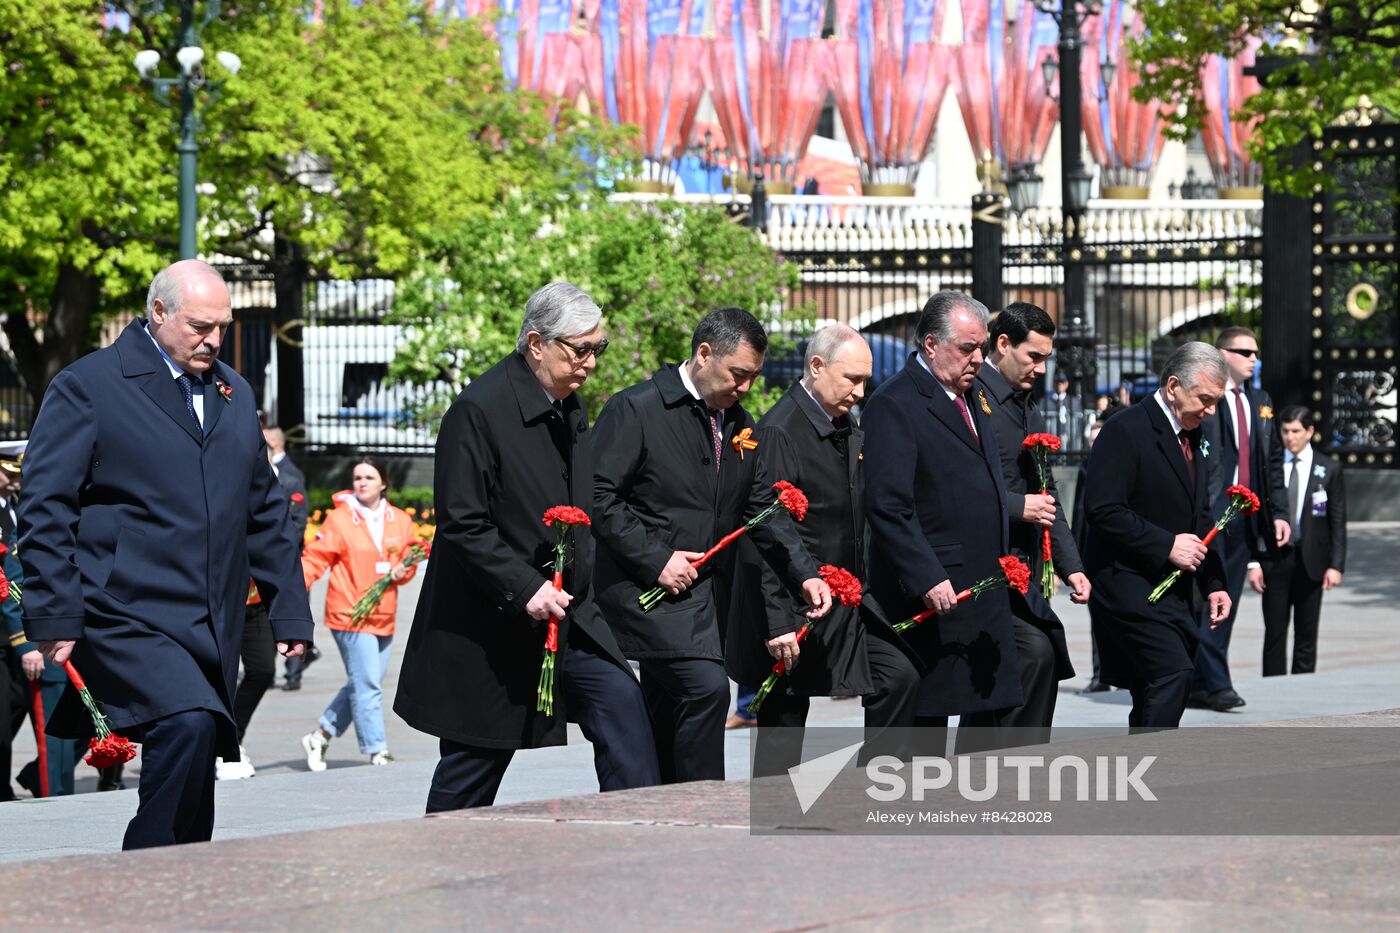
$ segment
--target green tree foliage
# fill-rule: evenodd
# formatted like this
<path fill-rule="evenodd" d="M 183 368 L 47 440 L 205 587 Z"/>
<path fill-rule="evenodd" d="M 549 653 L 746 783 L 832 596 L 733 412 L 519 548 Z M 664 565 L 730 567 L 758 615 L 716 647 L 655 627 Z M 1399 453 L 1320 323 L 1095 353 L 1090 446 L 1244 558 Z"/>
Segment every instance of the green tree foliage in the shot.
<path fill-rule="evenodd" d="M 1300 143 L 1320 137 L 1325 128 L 1364 99 L 1395 112 L 1400 111 L 1400 86 L 1397 80 L 1397 55 L 1400 51 L 1400 0 L 1145 0 L 1140 5 L 1147 34 L 1133 44 L 1132 55 L 1145 66 L 1143 80 L 1135 92 L 1142 101 L 1161 100 L 1180 107 L 1176 133 L 1183 137 L 1200 129 L 1204 112 L 1201 102 L 1200 65 L 1211 54 L 1238 55 L 1252 36 L 1266 41 L 1258 56 L 1274 56 L 1280 66 L 1261 93 L 1247 100 L 1239 116 L 1263 118 L 1251 151 L 1264 167 L 1267 184 L 1304 196 L 1327 177 L 1308 161 L 1294 162 L 1288 154 Z"/>
<path fill-rule="evenodd" d="M 689 358 L 692 328 L 706 312 L 725 305 L 746 308 L 779 331 L 798 334 L 811 325 L 807 312 L 783 307 L 782 300 L 799 283 L 798 269 L 775 256 L 749 229 L 733 224 L 721 210 L 671 203 L 552 202 L 525 198 L 512 199 L 487 216 L 472 218 L 438 241 L 439 259 L 423 265 L 401 285 L 389 321 L 405 327 L 405 337 L 390 368 L 390 380 L 420 389 L 412 410 L 415 420 L 432 424 L 469 379 L 486 370 L 514 347 L 529 294 L 553 280 L 567 280 L 587 292 L 601 306 L 610 347 L 582 391 L 593 410 L 615 391 L 648 378 L 660 365 Z M 745 405 L 763 411 L 773 400 L 760 387 Z"/>
<path fill-rule="evenodd" d="M 555 125 L 543 100 L 505 91 L 493 43 L 472 23 L 427 15 L 422 2 L 324 0 L 322 23 L 309 23 L 304 0 L 229 1 L 202 34 L 210 80 L 226 79 L 220 99 L 207 108 L 200 140 L 201 252 L 273 262 L 275 271 L 296 262 L 327 274 L 395 273 L 413 266 L 428 230 L 465 224 L 517 190 L 566 192 L 591 182 L 578 150 L 610 151 L 613 137 L 566 108 Z M 131 66 L 135 51 L 148 46 L 162 52 L 162 75 L 173 76 L 181 2 L 119 0 L 112 7 L 130 16 L 130 31 L 102 28 L 105 1 L 26 0 L 0 3 L 0 51 L 6 78 L 0 90 L 0 310 L 13 359 L 36 402 L 56 371 L 92 347 L 103 314 L 140 308 L 140 295 L 153 272 L 176 257 L 178 234 L 175 110 L 161 105 Z M 235 51 L 244 61 L 240 74 L 230 78 L 213 59 L 215 50 Z M 577 146 L 555 145 L 556 134 L 577 141 Z"/>

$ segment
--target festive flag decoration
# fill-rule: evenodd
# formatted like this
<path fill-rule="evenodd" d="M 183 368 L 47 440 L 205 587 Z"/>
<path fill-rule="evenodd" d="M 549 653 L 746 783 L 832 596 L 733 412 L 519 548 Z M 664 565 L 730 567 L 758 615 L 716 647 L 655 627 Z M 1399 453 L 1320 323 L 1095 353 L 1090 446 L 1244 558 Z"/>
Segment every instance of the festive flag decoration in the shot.
<path fill-rule="evenodd" d="M 957 99 L 984 185 L 999 177 L 1007 177 L 1013 169 L 1038 165 L 1043 158 L 1059 114 L 1059 105 L 1046 86 L 1041 65 L 1046 58 L 1054 58 L 1058 32 L 1053 16 L 1038 11 L 1029 0 L 1023 2 L 1008 35 L 1003 0 L 962 0 L 963 43 L 954 54 Z"/>
<path fill-rule="evenodd" d="M 1141 82 L 1141 66 L 1127 55 L 1125 39 L 1143 35 L 1143 20 L 1120 0 L 1110 0 L 1101 16 L 1089 17 L 1084 24 L 1085 46 L 1093 52 L 1082 57 L 1081 76 L 1084 93 L 1082 109 L 1084 131 L 1090 155 L 1101 168 L 1101 184 L 1106 196 L 1145 197 L 1149 186 L 1153 168 L 1165 143 L 1163 110 L 1160 103 L 1142 103 L 1133 98 L 1133 91 Z"/>
<path fill-rule="evenodd" d="M 1258 116 L 1242 121 L 1237 112 L 1248 98 L 1259 92 L 1260 86 L 1257 78 L 1245 76 L 1245 69 L 1253 67 L 1259 42 L 1253 39 L 1237 58 L 1228 59 L 1221 55 L 1207 56 L 1201 73 L 1205 112 L 1202 138 L 1218 189 L 1223 193 L 1229 189 L 1256 188 L 1262 186 L 1262 168 L 1249 154 L 1247 147 L 1257 132 Z"/>

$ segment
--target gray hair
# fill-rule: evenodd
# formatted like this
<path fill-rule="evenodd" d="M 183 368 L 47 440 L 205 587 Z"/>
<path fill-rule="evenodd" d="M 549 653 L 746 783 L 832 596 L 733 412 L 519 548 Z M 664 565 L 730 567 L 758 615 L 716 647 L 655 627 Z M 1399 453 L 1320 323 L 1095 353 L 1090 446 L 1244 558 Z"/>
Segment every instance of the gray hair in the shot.
<path fill-rule="evenodd" d="M 1193 341 L 1183 344 L 1174 350 L 1167 359 L 1161 372 L 1160 382 L 1164 387 L 1169 377 L 1176 376 L 1181 384 L 1188 389 L 1198 386 L 1206 379 L 1217 381 L 1224 385 L 1228 380 L 1228 372 L 1220 351 L 1205 342 Z"/>
<path fill-rule="evenodd" d="M 952 318 L 955 312 L 960 309 L 972 315 L 986 327 L 990 318 L 990 312 L 983 303 L 969 295 L 953 291 L 941 291 L 931 296 L 923 307 L 917 322 L 916 337 L 918 345 L 922 347 L 927 336 L 932 333 L 937 343 L 950 343 L 953 338 Z"/>
<path fill-rule="evenodd" d="M 585 292 L 570 283 L 557 281 L 540 288 L 528 300 L 516 347 L 517 351 L 523 353 L 528 345 L 527 335 L 532 331 L 539 333 L 544 341 L 551 341 L 564 336 L 588 333 L 597 327 L 602 317 L 601 309 Z"/>
<path fill-rule="evenodd" d="M 148 315 L 153 312 L 156 301 L 160 301 L 168 314 L 174 316 L 179 314 L 183 303 L 185 283 L 194 276 L 200 274 L 212 276 L 227 287 L 220 273 L 211 265 L 200 260 L 190 259 L 176 262 L 166 267 L 156 274 L 149 287 L 146 302 L 146 310 Z"/>
<path fill-rule="evenodd" d="M 845 324 L 833 323 L 819 329 L 809 341 L 804 358 L 804 373 L 809 371 L 813 357 L 820 357 L 828 363 L 832 362 L 846 345 L 858 341 L 865 341 L 859 332 Z"/>

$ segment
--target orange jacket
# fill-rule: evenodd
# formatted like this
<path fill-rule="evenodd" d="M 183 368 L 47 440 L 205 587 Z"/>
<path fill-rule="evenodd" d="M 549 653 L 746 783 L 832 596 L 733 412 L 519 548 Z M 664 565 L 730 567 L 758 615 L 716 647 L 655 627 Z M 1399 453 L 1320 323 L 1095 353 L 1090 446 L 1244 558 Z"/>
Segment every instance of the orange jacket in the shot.
<path fill-rule="evenodd" d="M 307 589 L 329 569 L 331 573 L 325 615 L 326 627 L 337 630 L 362 631 L 377 635 L 390 635 L 394 632 L 397 602 L 397 584 L 391 585 L 384 594 L 376 610 L 360 625 L 353 624 L 350 618 L 351 608 L 366 591 L 393 566 L 398 564 L 416 539 L 416 530 L 412 521 L 403 510 L 387 505 L 381 547 L 376 549 L 372 536 L 354 508 L 337 508 L 331 511 L 314 540 L 307 544 L 302 556 Z M 400 584 L 412 579 L 418 568 L 411 566 Z"/>

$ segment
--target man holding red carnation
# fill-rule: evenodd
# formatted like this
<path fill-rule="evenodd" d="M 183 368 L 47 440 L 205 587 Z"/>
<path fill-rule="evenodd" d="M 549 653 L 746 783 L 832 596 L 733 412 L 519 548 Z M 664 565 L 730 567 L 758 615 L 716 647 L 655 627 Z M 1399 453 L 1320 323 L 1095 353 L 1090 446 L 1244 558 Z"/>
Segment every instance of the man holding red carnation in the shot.
<path fill-rule="evenodd" d="M 1175 728 L 1183 715 L 1199 640 L 1203 603 L 1209 607 L 1209 624 L 1218 624 L 1230 614 L 1220 556 L 1201 541 L 1213 524 L 1200 426 L 1217 406 L 1225 387 L 1226 373 L 1218 351 L 1206 344 L 1192 341 L 1174 351 L 1163 366 L 1159 391 L 1106 421 L 1089 456 L 1084 506 L 1088 527 L 1085 560 L 1093 585 L 1091 603 L 1094 634 L 1100 651 L 1102 683 L 1132 690 L 1131 727 Z M 1154 589 L 1176 569 L 1182 575 L 1155 601 Z"/>
<path fill-rule="evenodd" d="M 754 776 L 783 773 L 800 762 L 802 734 L 812 696 L 861 696 L 864 703 L 867 746 L 878 747 L 889 729 L 912 727 L 919 674 L 916 657 L 871 597 L 860 592 L 865 577 L 864 434 L 850 412 L 862 400 L 872 371 L 872 353 L 862 336 L 847 325 L 831 324 L 817 331 L 806 349 L 803 375 L 759 422 L 756 437 L 769 469 L 807 491 L 812 507 L 797 528 L 806 549 L 820 562 L 854 574 L 854 593 L 839 593 L 829 616 L 811 625 L 800 645 L 797 634 L 806 623 L 806 606 L 749 543 L 742 546 L 726 638 L 726 668 L 735 682 L 757 684 L 765 679 L 777 661 L 789 655 L 793 660 L 759 707 Z"/>
<path fill-rule="evenodd" d="M 626 656 L 640 661 L 642 687 L 652 721 L 663 783 L 724 779 L 724 722 L 729 706 L 729 685 L 723 664 L 722 626 L 730 611 L 735 549 L 724 550 L 697 570 L 693 565 L 709 547 L 773 504 L 775 482 L 784 479 L 767 469 L 762 443 L 756 449 L 747 444 L 755 422 L 740 402 L 761 372 L 768 338 L 758 320 L 740 308 L 725 308 L 709 313 L 694 329 L 689 361 L 660 368 L 651 379 L 612 396 L 600 413 L 595 430 L 596 448 L 594 533 L 599 543 L 594 579 L 599 605 Z M 830 609 L 831 595 L 784 508 L 748 533 L 788 586 L 820 617 Z M 645 609 L 639 598 L 659 585 L 667 594 L 660 603 Z"/>
<path fill-rule="evenodd" d="M 1003 575 L 1000 559 L 1009 554 L 1009 516 L 996 431 L 972 388 L 984 359 L 989 313 L 981 302 L 958 292 L 938 292 L 927 301 L 917 321 L 917 347 L 903 370 L 876 390 L 865 408 L 866 509 L 871 529 L 869 564 L 871 591 L 891 618 L 905 618 L 930 607 L 940 614 L 906 636 L 927 667 L 918 695 L 917 724 L 931 728 L 946 728 L 949 716 L 959 716 L 959 751 L 1016 743 L 1015 735 L 1005 730 L 1007 714 L 1024 704 L 1017 647 L 1016 613 L 1024 610 L 1024 599 L 999 586 L 958 604 L 957 593 L 982 580 Z"/>
<path fill-rule="evenodd" d="M 1058 449 L 1060 437 L 1045 433 L 1044 417 L 1030 396 L 1035 379 L 1043 375 L 1054 348 L 1055 323 L 1042 308 L 1018 301 L 999 312 L 990 327 L 990 349 L 974 386 L 979 404 L 990 410 L 990 419 L 996 433 L 1011 522 L 1011 552 L 1027 561 L 1034 586 L 1025 598 L 1029 611 L 1016 618 L 1016 638 L 1025 703 L 1007 716 L 1008 725 L 1038 730 L 1041 738 L 1048 742 L 1058 694 L 1058 682 L 1074 676 L 1063 625 L 1049 604 L 1048 593 L 1041 585 L 1043 572 L 1056 572 L 1070 586 L 1070 597 L 1074 603 L 1087 604 L 1091 588 L 1047 463 L 1042 487 L 1038 455 L 1024 445 L 1036 437 Z M 1048 567 L 1044 556 L 1047 543 L 1052 557 Z"/>

